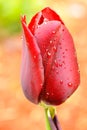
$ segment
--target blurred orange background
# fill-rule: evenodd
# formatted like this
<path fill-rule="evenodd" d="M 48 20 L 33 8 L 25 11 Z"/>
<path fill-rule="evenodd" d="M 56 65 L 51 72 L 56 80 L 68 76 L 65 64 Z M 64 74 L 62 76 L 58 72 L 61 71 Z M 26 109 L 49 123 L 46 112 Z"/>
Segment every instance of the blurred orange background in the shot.
<path fill-rule="evenodd" d="M 29 129 L 36 130 L 45 130 L 45 118 L 43 109 L 38 105 L 35 105 L 28 101 L 25 97 L 22 91 L 20 81 L 20 76 L 21 56 L 22 39 L 21 41 L 22 32 L 21 29 L 18 33 L 10 34 L 6 34 L 1 38 L 0 39 L 0 130 L 31 130 Z M 36 6 L 39 5 L 38 12 L 43 7 L 49 6 L 57 12 L 61 17 L 74 38 L 78 59 L 79 65 L 80 67 L 81 81 L 80 85 L 76 91 L 66 102 L 59 106 L 57 106 L 57 113 L 62 129 L 63 130 L 87 130 L 87 1 L 85 0 L 62 0 L 64 1 L 58 0 L 59 1 L 55 0 L 54 1 L 50 0 L 48 2 L 43 0 L 38 0 Z M 0 28 L 0 34 L 2 34 L 2 31 Z M 32 5 L 31 9 L 34 10 L 34 8 Z M 26 14 L 26 10 L 22 13 Z M 14 23 L 12 23 L 13 25 L 14 27 Z M 21 16 L 21 11 L 20 14 Z"/>

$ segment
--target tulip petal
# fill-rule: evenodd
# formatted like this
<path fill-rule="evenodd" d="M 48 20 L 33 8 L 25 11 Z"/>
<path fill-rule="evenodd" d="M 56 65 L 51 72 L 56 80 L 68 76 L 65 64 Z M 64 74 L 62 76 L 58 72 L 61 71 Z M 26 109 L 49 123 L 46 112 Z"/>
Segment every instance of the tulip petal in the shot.
<path fill-rule="evenodd" d="M 63 24 L 58 32 L 62 35 L 60 35 L 60 39 L 58 43 L 57 50 L 57 52 L 56 52 L 52 66 L 52 68 L 50 72 L 49 77 L 47 79 L 45 86 L 46 87 L 42 95 L 44 95 L 43 97 L 43 101 L 44 100 L 49 103 L 52 104 L 56 105 L 60 104 L 66 100 L 66 99 L 72 95 L 72 94 L 77 88 L 80 82 L 80 75 L 79 73 L 77 60 L 76 53 L 74 46 L 74 43 L 72 38 L 69 32 Z M 44 94 L 45 92 L 45 95 Z"/>
<path fill-rule="evenodd" d="M 38 23 L 42 15 L 42 12 L 40 12 L 36 14 L 32 19 L 28 26 L 28 27 L 32 33 L 33 35 L 35 31 L 38 27 Z"/>
<path fill-rule="evenodd" d="M 63 24 L 57 21 L 50 21 L 45 24 L 44 23 L 40 25 L 40 26 L 35 32 L 35 37 L 36 37 L 39 48 L 40 48 L 43 61 L 44 69 L 44 86 L 42 91 L 41 92 L 40 98 L 48 103 L 52 104 L 57 105 L 63 102 L 75 91 L 78 86 L 80 81 L 79 82 L 80 76 L 78 70 L 77 57 L 76 59 L 74 44 L 73 40 L 69 32 Z"/>
<path fill-rule="evenodd" d="M 50 21 L 55 20 L 59 21 L 63 24 L 64 24 L 59 15 L 48 7 L 44 9 L 43 8 L 42 13 L 43 17 L 48 19 Z"/>
<path fill-rule="evenodd" d="M 34 34 L 36 29 L 38 28 L 38 24 L 39 25 L 47 20 L 48 21 L 56 20 L 62 22 L 60 23 L 64 24 L 59 15 L 57 14 L 52 10 L 48 7 L 44 9 L 40 12 L 35 15 L 32 19 L 28 26 L 28 27 L 31 31 L 33 35 Z"/>
<path fill-rule="evenodd" d="M 44 69 L 44 75 L 46 81 L 47 77 L 49 74 L 52 64 L 54 58 L 55 52 L 53 48 L 54 46 L 56 47 L 55 37 L 56 33 L 56 31 L 58 31 L 61 25 L 61 23 L 56 21 L 51 21 L 47 22 L 47 24 L 44 24 L 44 23 L 41 25 L 40 26 L 35 32 L 35 37 L 36 37 L 39 48 L 40 48 L 43 61 Z M 60 34 L 58 34 L 57 37 L 58 38 L 60 37 Z M 55 35 L 54 33 L 55 30 Z M 56 39 L 58 40 L 60 39 Z"/>
<path fill-rule="evenodd" d="M 39 47 L 38 46 L 34 37 L 26 25 L 24 21 L 25 20 L 22 20 L 22 24 L 24 32 L 23 51 L 22 64 L 21 79 L 23 89 L 26 97 L 34 103 L 38 103 L 39 101 L 39 97 L 44 81 L 44 70 L 42 62 L 42 59 Z"/>

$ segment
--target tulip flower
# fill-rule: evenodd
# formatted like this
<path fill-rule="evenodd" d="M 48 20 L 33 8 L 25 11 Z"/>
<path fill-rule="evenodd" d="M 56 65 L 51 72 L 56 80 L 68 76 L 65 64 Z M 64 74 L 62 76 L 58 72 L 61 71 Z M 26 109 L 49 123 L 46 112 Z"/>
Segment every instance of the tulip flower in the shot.
<path fill-rule="evenodd" d="M 26 16 L 22 17 L 22 20 L 21 20 L 24 33 L 23 40 L 23 49 L 22 60 L 21 77 L 21 81 L 23 90 L 26 97 L 32 102 L 36 104 L 37 104 L 42 101 L 43 101 L 47 104 L 58 105 L 62 103 L 69 97 L 70 97 L 77 88 L 80 82 L 80 76 L 79 71 L 74 43 L 74 42 L 70 33 L 61 19 L 59 15 L 57 15 L 54 11 L 47 7 L 36 14 L 28 25 L 26 23 Z"/>

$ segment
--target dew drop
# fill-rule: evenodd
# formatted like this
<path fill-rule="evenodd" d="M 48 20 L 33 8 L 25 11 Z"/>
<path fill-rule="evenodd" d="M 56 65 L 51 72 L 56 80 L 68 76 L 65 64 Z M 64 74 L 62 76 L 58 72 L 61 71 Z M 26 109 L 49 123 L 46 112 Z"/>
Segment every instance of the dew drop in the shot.
<path fill-rule="evenodd" d="M 48 49 L 46 49 L 46 52 L 48 52 Z"/>
<path fill-rule="evenodd" d="M 49 19 L 44 18 L 44 23 L 47 24 L 48 20 Z"/>
<path fill-rule="evenodd" d="M 62 57 L 65 58 L 65 56 Z"/>
<path fill-rule="evenodd" d="M 72 83 L 70 81 L 68 84 L 68 87 L 72 87 Z"/>
<path fill-rule="evenodd" d="M 46 96 L 47 99 L 49 95 L 49 94 L 47 91 Z"/>
<path fill-rule="evenodd" d="M 58 74 L 59 73 L 57 69 L 56 73 Z"/>
<path fill-rule="evenodd" d="M 41 82 L 40 86 L 42 87 L 43 85 Z"/>
<path fill-rule="evenodd" d="M 54 43 L 52 42 L 54 41 L 50 40 L 50 44 Z"/>
<path fill-rule="evenodd" d="M 54 38 L 54 42 L 55 41 L 58 39 Z"/>
<path fill-rule="evenodd" d="M 59 48 L 62 49 L 62 47 Z"/>
<path fill-rule="evenodd" d="M 62 61 L 63 64 L 65 64 L 65 61 Z"/>
<path fill-rule="evenodd" d="M 55 31 L 52 31 L 53 34 L 55 34 Z"/>
<path fill-rule="evenodd" d="M 59 44 L 60 45 L 61 45 L 60 41 Z"/>
<path fill-rule="evenodd" d="M 63 80 L 60 80 L 60 84 L 63 84 Z"/>
<path fill-rule="evenodd" d="M 37 28 L 40 28 L 40 25 L 38 25 Z"/>
<path fill-rule="evenodd" d="M 49 95 L 48 91 L 46 94 Z"/>
<path fill-rule="evenodd" d="M 68 51 L 68 49 L 65 49 L 65 51 Z"/>
<path fill-rule="evenodd" d="M 55 63 L 58 63 L 56 62 L 58 61 L 54 60 Z"/>
<path fill-rule="evenodd" d="M 54 45 L 53 49 L 56 53 L 57 50 L 56 45 L 55 47 Z"/>
<path fill-rule="evenodd" d="M 34 54 L 34 59 L 36 59 L 36 56 Z"/>
<path fill-rule="evenodd" d="M 62 65 L 63 64 L 59 63 L 59 66 L 62 67 Z"/>
<path fill-rule="evenodd" d="M 54 62 L 56 67 L 58 67 L 58 62 L 55 60 Z"/>
<path fill-rule="evenodd" d="M 48 57 L 51 57 L 51 53 L 49 52 L 47 52 Z"/>
<path fill-rule="evenodd" d="M 44 24 L 47 24 L 47 22 L 44 22 Z"/>

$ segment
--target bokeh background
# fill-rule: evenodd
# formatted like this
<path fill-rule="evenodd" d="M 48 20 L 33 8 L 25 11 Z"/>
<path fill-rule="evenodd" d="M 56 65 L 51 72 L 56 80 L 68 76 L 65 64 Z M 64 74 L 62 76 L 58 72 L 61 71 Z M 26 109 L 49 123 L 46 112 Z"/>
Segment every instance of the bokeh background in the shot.
<path fill-rule="evenodd" d="M 21 88 L 20 79 L 20 70 L 21 60 L 22 34 L 22 30 L 20 20 L 20 16 L 24 14 L 28 15 L 27 16 L 27 22 L 29 22 L 33 15 L 38 11 L 47 6 L 49 6 L 57 12 L 61 17 L 65 23 L 72 35 L 74 39 L 77 52 L 78 60 L 80 68 L 81 78 L 81 83 L 79 87 L 76 91 L 66 102 L 59 106 L 57 106 L 57 114 L 63 130 L 87 130 L 87 0 L 48 0 L 50 1 L 44 0 L 24 0 L 26 1 L 19 0 L 11 1 L 13 0 L 3 1 L 5 0 L 0 0 L 0 130 L 31 130 L 29 129 L 36 130 L 45 130 L 45 123 L 44 112 L 42 108 L 38 105 L 35 105 L 31 103 L 25 98 Z"/>

